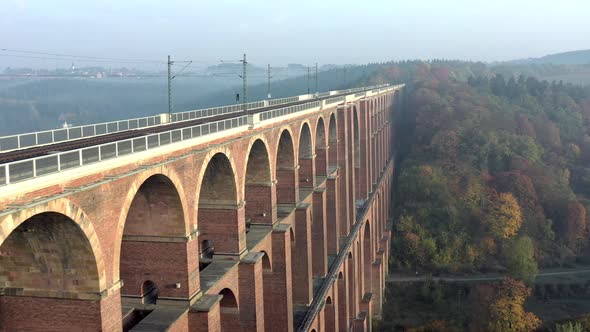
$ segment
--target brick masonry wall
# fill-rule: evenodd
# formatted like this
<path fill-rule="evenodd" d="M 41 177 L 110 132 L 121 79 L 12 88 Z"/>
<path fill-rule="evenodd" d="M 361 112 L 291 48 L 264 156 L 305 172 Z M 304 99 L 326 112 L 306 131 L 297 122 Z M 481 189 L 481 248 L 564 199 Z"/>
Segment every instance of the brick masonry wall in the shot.
<path fill-rule="evenodd" d="M 311 204 L 307 213 L 297 210 L 297 218 L 281 213 L 278 224 L 287 224 L 282 231 L 270 233 L 272 271 L 260 273 L 264 284 L 272 292 L 262 292 L 265 329 L 292 330 L 293 297 L 298 303 L 311 301 L 311 277 L 313 248 L 335 254 L 343 237 L 348 234 L 355 218 L 355 197 L 364 185 L 362 179 L 366 175 L 368 188 L 381 176 L 383 167 L 392 155 L 388 137 L 392 132 L 388 120 L 392 101 L 382 105 L 381 122 L 374 115 L 379 114 L 371 96 L 365 104 L 367 117 L 359 117 L 360 136 L 366 138 L 367 166 L 363 162 L 356 175 L 355 170 L 352 113 L 360 105 L 329 109 L 293 120 L 284 120 L 273 125 L 252 130 L 250 135 L 238 134 L 218 139 L 211 143 L 167 151 L 159 156 L 136 159 L 128 164 L 109 169 L 98 170 L 95 174 L 69 180 L 14 197 L 0 197 L 0 208 L 31 202 L 33 198 L 64 193 L 65 188 L 74 189 L 64 198 L 51 199 L 0 217 L 0 256 L 6 255 L 7 237 L 23 222 L 36 214 L 52 211 L 66 215 L 80 230 L 82 238 L 86 238 L 96 266 L 96 278 L 78 271 L 77 280 L 98 280 L 97 290 L 109 295 L 101 302 L 83 301 L 85 308 L 77 308 L 83 318 L 89 312 L 103 312 L 98 324 L 106 331 L 115 330 L 120 319 L 120 301 L 118 288 L 110 289 L 125 278 L 121 294 L 138 293 L 143 279 L 156 281 L 163 295 L 187 297 L 199 290 L 198 255 L 200 240 L 214 238 L 216 252 L 238 253 L 246 249 L 246 217 L 265 223 L 276 222 L 276 204 L 296 204 L 299 200 L 299 186 L 314 185 L 315 176 L 328 172 L 324 165 L 339 166 L 336 177 L 327 180 L 323 199 L 306 199 Z M 341 301 L 334 300 L 334 306 L 352 318 L 361 313 L 359 280 L 362 275 L 361 267 L 374 264 L 357 257 L 356 245 L 353 249 L 354 256 L 343 270 L 346 297 Z M 384 250 L 381 265 L 388 259 L 388 243 L 380 241 L 389 234 L 385 230 L 392 174 L 384 174 L 386 180 L 372 190 L 381 192 L 379 211 L 372 212 L 371 250 Z M 260 189 L 253 185 L 246 188 L 247 158 L 253 145 L 261 149 L 261 143 L 269 154 L 271 181 L 277 181 L 274 192 Z M 15 312 L 29 301 L 37 303 L 39 298 L 2 296 L 0 300 L 0 321 L 7 322 L 8 312 Z M 184 243 L 123 241 L 123 234 L 132 235 L 184 238 Z M 308 146 L 321 148 L 323 139 L 330 141 L 328 150 L 311 149 L 315 159 L 299 158 L 301 135 L 309 135 Z M 70 299 L 43 299 L 55 303 L 50 314 L 56 317 L 69 310 Z M 326 237 L 324 241 L 311 231 L 315 219 L 325 220 Z M 216 165 L 223 159 L 222 173 L 228 176 L 205 176 L 207 166 Z M 207 204 L 220 201 L 224 204 L 238 204 L 239 209 L 211 209 Z M 206 314 L 208 322 L 204 325 L 214 330 L 219 326 L 219 318 Z M 0 257 L 0 286 L 8 286 L 1 276 L 7 274 L 7 266 Z M 200 325 L 197 313 L 189 313 L 187 322 L 191 327 Z M 223 276 L 226 287 L 238 282 L 238 277 Z M 273 209 L 265 218 L 254 219 L 259 210 L 265 209 Z M 239 203 L 245 200 L 251 202 L 252 213 Z M 181 282 L 181 289 L 167 289 L 174 282 Z M 317 130 L 318 123 L 328 134 L 328 138 Z M 164 162 L 170 158 L 176 158 L 162 165 L 139 167 Z M 387 269 L 380 267 L 372 270 L 385 274 Z M 291 242 L 291 232 L 297 235 L 297 241 Z M 325 200 L 326 208 L 317 209 Z M 258 181 L 260 172 L 251 177 Z M 324 272 L 323 268 L 316 271 L 319 276 Z M 371 285 L 372 292 L 381 287 Z M 30 275 L 24 276 L 24 280 L 32 280 Z M 235 296 L 240 297 L 238 284 Z M 314 229 L 324 229 L 316 223 Z M 53 249 L 55 255 L 65 255 Z M 111 318 L 106 318 L 106 313 L 112 313 Z M 79 188 L 91 184 L 87 189 Z"/>

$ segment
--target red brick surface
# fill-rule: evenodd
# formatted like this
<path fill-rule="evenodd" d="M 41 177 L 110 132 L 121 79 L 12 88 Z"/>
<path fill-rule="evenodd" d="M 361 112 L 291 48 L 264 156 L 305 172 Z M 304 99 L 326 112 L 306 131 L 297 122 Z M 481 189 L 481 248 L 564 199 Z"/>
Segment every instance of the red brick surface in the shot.
<path fill-rule="evenodd" d="M 392 99 L 373 96 L 337 109 L 331 108 L 238 134 L 217 139 L 213 142 L 169 151 L 157 157 L 134 160 L 128 164 L 12 197 L 0 197 L 0 208 L 63 192 L 64 188 L 76 189 L 64 198 L 54 198 L 0 217 L 0 277 L 0 287 L 18 287 L 20 296 L 0 296 L 0 323 L 3 330 L 121 331 L 121 295 L 141 295 L 142 283 L 149 279 L 156 284 L 161 298 L 196 299 L 201 286 L 211 295 L 230 288 L 240 304 L 237 308 L 213 306 L 208 312 L 191 311 L 171 329 L 197 331 L 242 330 L 293 331 L 294 304 L 312 303 L 312 275 L 322 276 L 327 273 L 327 254 L 336 255 L 356 221 L 356 198 L 370 198 L 366 219 L 372 224 L 366 240 L 360 232 L 352 241 L 351 256 L 341 268 L 342 276 L 329 291 L 332 304 L 317 316 L 312 325 L 317 331 L 346 330 L 350 325 L 367 330 L 373 312 L 378 315 L 389 253 L 389 232 L 384 229 L 390 212 L 393 166 L 384 168 L 392 158 Z M 10 255 L 18 248 L 9 237 L 16 228 L 38 213 L 44 221 L 50 211 L 62 214 L 80 231 L 57 236 L 64 247 L 47 245 L 44 249 L 55 269 L 74 252 L 71 248 L 85 248 L 84 263 L 66 270 L 68 288 L 47 281 L 41 288 L 37 274 L 43 267 Z M 233 254 L 213 258 L 241 260 L 246 253 L 262 251 L 268 255 L 255 264 L 240 264 L 223 275 L 212 285 L 200 285 L 199 254 L 202 240 L 213 240 L 216 254 Z M 246 217 L 254 223 L 274 224 L 275 230 L 257 243 L 247 243 Z M 104 298 L 100 301 L 66 299 L 86 286 L 85 281 L 92 281 L 92 296 Z M 299 187 L 315 190 L 312 195 L 300 198 Z M 366 292 L 376 294 L 371 303 L 361 303 Z M 324 181 L 316 181 L 319 175 L 335 175 Z M 39 244 L 44 237 L 27 232 Z M 298 206 L 292 215 L 285 212 L 288 206 Z M 356 117 L 358 140 L 354 139 Z M 79 187 L 98 182 L 85 190 Z M 30 294 L 43 294 L 47 297 L 34 297 Z M 163 165 L 137 168 L 158 163 Z M 14 283 L 17 270 L 19 283 Z M 336 167 L 338 172 L 329 174 Z"/>

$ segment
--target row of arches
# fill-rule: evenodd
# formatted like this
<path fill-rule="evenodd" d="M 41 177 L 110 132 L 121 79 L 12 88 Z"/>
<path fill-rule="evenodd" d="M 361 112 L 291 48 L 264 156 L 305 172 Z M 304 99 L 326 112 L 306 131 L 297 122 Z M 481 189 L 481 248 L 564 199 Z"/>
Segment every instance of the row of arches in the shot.
<path fill-rule="evenodd" d="M 249 226 L 276 222 L 277 207 L 296 204 L 304 192 L 315 186 L 317 176 L 325 176 L 338 166 L 337 154 L 338 134 L 336 117 L 333 113 L 326 122 L 320 117 L 313 132 L 308 122 L 303 123 L 296 146 L 292 132 L 286 129 L 280 132 L 274 163 L 271 157 L 270 148 L 264 139 L 257 139 L 251 144 L 246 160 L 242 196 L 236 178 L 237 170 L 230 154 L 217 151 L 205 163 L 196 204 L 198 231 L 196 246 L 186 239 L 196 229 L 187 223 L 189 211 L 185 193 L 177 178 L 165 172 L 156 173 L 146 178 L 133 193 L 133 197 L 121 224 L 120 246 L 112 258 L 120 265 L 115 267 L 113 280 L 124 279 L 124 285 L 120 293 L 127 296 L 136 296 L 145 304 L 155 304 L 161 296 L 170 298 L 190 295 L 200 289 L 199 281 L 193 281 L 173 267 L 196 264 L 198 270 L 204 270 L 214 255 L 236 255 L 245 249 L 245 234 Z M 107 288 L 103 257 L 99 253 L 99 241 L 88 236 L 90 221 L 81 217 L 82 211 L 64 215 L 55 210 L 32 215 L 15 228 L 0 246 L 0 275 L 4 288 L 14 295 L 65 298 L 94 299 Z M 353 144 L 356 179 L 360 166 L 360 138 L 359 117 L 355 109 L 353 113 Z M 226 288 L 223 292 L 222 313 L 234 314 L 238 304 L 232 290 Z M 264 264 L 265 273 L 273 271 L 269 259 L 265 253 Z M 188 254 L 192 250 L 198 250 L 198 262 L 192 261 Z M 80 209 L 74 205 L 68 209 Z"/>

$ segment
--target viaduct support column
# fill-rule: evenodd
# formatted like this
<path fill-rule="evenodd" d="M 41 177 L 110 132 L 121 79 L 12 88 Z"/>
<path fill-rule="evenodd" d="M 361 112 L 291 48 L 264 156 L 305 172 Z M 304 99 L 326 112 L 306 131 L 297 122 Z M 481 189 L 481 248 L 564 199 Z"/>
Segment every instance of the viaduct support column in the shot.
<path fill-rule="evenodd" d="M 267 295 L 264 302 L 265 324 L 265 330 L 270 331 L 293 331 L 293 289 L 291 263 L 291 226 L 286 224 L 279 224 L 273 229 L 272 236 L 272 272 L 268 278 L 264 280 L 265 287 L 264 290 Z"/>
<path fill-rule="evenodd" d="M 239 262 L 239 276 L 240 318 L 241 326 L 244 331 L 264 331 L 265 326 L 264 311 L 264 306 L 265 300 L 263 292 L 263 277 L 262 258 L 264 254 L 259 252 L 250 252 Z"/>
<path fill-rule="evenodd" d="M 360 137 L 359 141 L 360 145 L 360 171 L 358 184 L 360 184 L 359 191 L 359 197 L 356 199 L 366 200 L 371 190 L 369 176 L 369 161 L 370 157 L 368 151 L 369 140 L 368 136 L 370 132 L 369 124 L 370 120 L 367 109 L 367 101 L 363 99 L 360 103 L 359 122 L 359 129 Z"/>
<path fill-rule="evenodd" d="M 316 188 L 313 193 L 313 208 L 312 231 L 312 250 L 313 260 L 312 264 L 313 270 L 313 276 L 324 277 L 327 273 L 328 266 L 327 263 L 327 254 L 326 223 L 327 205 L 326 188 Z"/>
<path fill-rule="evenodd" d="M 311 230 L 312 209 L 311 204 L 305 203 L 301 203 L 297 208 L 295 212 L 295 245 L 292 249 L 293 269 L 293 303 L 299 304 L 310 305 L 313 294 L 312 263 Z"/>
<path fill-rule="evenodd" d="M 349 286 L 346 271 L 346 262 L 345 262 L 342 273 L 338 278 L 337 282 L 338 286 L 337 290 L 338 294 L 337 309 L 338 313 L 337 317 L 339 329 L 344 331 L 348 330 L 349 326 L 349 316 L 350 318 L 349 309 L 349 293 L 347 290 Z"/>
<path fill-rule="evenodd" d="M 339 250 L 340 220 L 340 212 L 339 205 L 341 201 L 338 189 L 339 187 L 339 178 L 337 170 L 336 172 L 328 176 L 327 181 L 326 199 L 327 241 L 327 251 L 328 255 L 337 255 Z"/>
<path fill-rule="evenodd" d="M 339 182 L 340 200 L 338 205 L 340 218 L 340 236 L 342 237 L 347 236 L 350 230 L 349 211 L 350 207 L 349 204 L 351 197 L 349 182 L 352 181 L 351 170 L 348 166 L 349 152 L 349 137 L 351 133 L 348 129 L 348 125 L 350 117 L 350 106 L 341 106 L 337 108 L 338 117 L 338 166 L 340 170 L 341 177 Z"/>

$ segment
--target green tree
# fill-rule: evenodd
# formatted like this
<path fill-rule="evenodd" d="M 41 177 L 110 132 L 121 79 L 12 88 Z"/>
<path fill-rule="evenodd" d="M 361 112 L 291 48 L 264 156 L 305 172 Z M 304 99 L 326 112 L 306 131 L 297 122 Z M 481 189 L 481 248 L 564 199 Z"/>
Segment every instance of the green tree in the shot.
<path fill-rule="evenodd" d="M 555 332 L 584 332 L 584 330 L 580 322 L 566 322 L 568 323 L 558 324 L 556 326 Z"/>
<path fill-rule="evenodd" d="M 537 263 L 534 257 L 534 245 L 532 239 L 527 236 L 522 236 L 514 241 L 509 247 L 506 259 L 510 275 L 516 278 L 524 281 L 529 285 L 533 283 L 535 278 L 538 273 L 538 268 Z"/>

